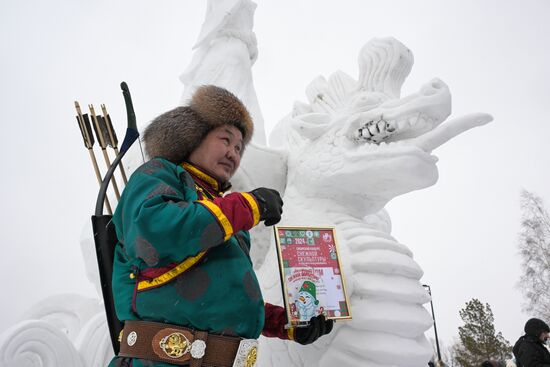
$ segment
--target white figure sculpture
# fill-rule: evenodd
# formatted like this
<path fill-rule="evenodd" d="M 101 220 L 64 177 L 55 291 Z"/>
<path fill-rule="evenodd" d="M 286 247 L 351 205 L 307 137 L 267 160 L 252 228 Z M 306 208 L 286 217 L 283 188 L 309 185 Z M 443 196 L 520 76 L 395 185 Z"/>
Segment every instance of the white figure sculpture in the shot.
<path fill-rule="evenodd" d="M 205 19 L 198 40 L 193 48 L 195 51 L 190 64 L 180 78 L 186 87 L 180 101 L 183 106 L 193 94 L 197 86 L 211 84 L 229 89 L 241 99 L 247 101 L 247 107 L 255 122 L 254 142 L 265 144 L 265 134 L 263 120 L 253 85 L 251 68 L 257 58 L 258 53 L 256 37 L 253 31 L 253 15 L 257 4 L 249 0 L 219 0 L 217 1 L 208 1 Z"/>
<path fill-rule="evenodd" d="M 400 99 L 401 86 L 414 64 L 411 52 L 399 42 L 390 38 L 370 41 L 360 52 L 358 81 L 339 71 L 328 78 L 317 77 L 307 88 L 308 104 L 297 103 L 291 114 L 280 122 L 271 135 L 271 147 L 266 147 L 263 122 L 254 89 L 251 68 L 257 56 L 256 40 L 252 31 L 254 4 L 249 0 L 208 1 L 207 17 L 197 43 L 192 63 L 181 77 L 186 87 L 182 101 L 200 84 L 216 84 L 232 91 L 248 105 L 255 120 L 256 134 L 244 157 L 233 185 L 246 190 L 260 186 L 274 187 L 284 194 L 285 210 L 282 224 L 303 225 L 336 225 L 353 315 L 353 321 L 338 323 L 330 335 L 307 347 L 274 339 L 262 338 L 258 366 L 425 366 L 432 353 L 424 333 L 431 325 L 431 318 L 423 306 L 430 299 L 419 282 L 423 272 L 412 258 L 411 251 L 391 236 L 391 221 L 382 207 L 395 196 L 433 185 L 437 180 L 436 158 L 430 154 L 432 150 L 462 132 L 492 120 L 487 114 L 471 115 L 441 124 L 450 115 L 450 96 L 447 86 L 436 78 L 412 95 Z M 35 306 L 28 315 L 33 319 L 21 322 L 0 335 L 0 365 L 18 366 L 105 366 L 113 355 L 103 312 L 98 301 L 76 296 L 51 297 L 51 306 L 44 310 L 42 303 Z M 283 304 L 271 229 L 254 231 L 253 255 L 266 301 Z M 94 245 L 90 233 L 82 241 L 85 252 Z M 94 256 L 86 256 L 87 270 L 96 268 Z M 94 272 L 87 271 L 90 281 L 98 282 Z"/>

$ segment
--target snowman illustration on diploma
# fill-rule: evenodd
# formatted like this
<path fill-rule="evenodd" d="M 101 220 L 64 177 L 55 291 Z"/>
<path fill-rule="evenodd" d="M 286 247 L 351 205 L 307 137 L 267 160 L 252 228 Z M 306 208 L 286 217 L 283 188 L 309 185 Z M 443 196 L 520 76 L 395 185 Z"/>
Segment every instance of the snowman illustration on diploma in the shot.
<path fill-rule="evenodd" d="M 319 302 L 316 298 L 316 287 L 314 283 L 310 281 L 305 281 L 302 285 L 298 294 L 298 297 L 295 301 L 296 308 L 298 312 L 299 320 L 302 321 L 309 321 L 313 317 L 317 315 L 318 306 Z"/>

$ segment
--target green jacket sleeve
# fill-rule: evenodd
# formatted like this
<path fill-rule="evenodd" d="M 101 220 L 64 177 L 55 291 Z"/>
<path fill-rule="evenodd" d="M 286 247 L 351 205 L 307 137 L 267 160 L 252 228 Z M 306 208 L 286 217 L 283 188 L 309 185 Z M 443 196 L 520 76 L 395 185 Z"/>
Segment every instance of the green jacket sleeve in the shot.
<path fill-rule="evenodd" d="M 128 256 L 142 259 L 149 267 L 162 266 L 175 262 L 180 262 L 187 258 L 198 254 L 223 243 L 234 233 L 252 226 L 252 219 L 245 221 L 232 220 L 233 212 L 239 212 L 252 218 L 251 209 L 247 206 L 246 201 L 235 197 L 219 198 L 217 203 L 199 201 L 191 178 L 181 167 L 160 159 L 153 159 L 138 169 L 132 176 L 125 189 L 113 218 L 117 231 L 117 235 Z"/>

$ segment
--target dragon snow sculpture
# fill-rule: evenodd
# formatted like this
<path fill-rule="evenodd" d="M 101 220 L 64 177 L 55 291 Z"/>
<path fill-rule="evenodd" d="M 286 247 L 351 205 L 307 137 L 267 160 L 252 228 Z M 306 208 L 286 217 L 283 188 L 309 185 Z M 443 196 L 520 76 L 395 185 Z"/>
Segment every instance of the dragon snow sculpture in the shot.
<path fill-rule="evenodd" d="M 296 104 L 292 113 L 280 122 L 271 135 L 271 143 L 286 152 L 287 162 L 283 224 L 294 225 L 336 225 L 350 294 L 353 321 L 337 323 L 335 332 L 308 347 L 271 340 L 264 340 L 265 347 L 272 353 L 264 353 L 263 366 L 424 366 L 431 357 L 433 351 L 423 333 L 432 326 L 431 316 L 422 305 L 430 299 L 419 281 L 423 273 L 407 247 L 397 242 L 390 234 L 390 220 L 383 208 L 388 201 L 399 195 L 433 185 L 437 180 L 437 158 L 431 155 L 432 150 L 464 131 L 492 120 L 487 114 L 476 114 L 443 123 L 450 113 L 451 100 L 448 88 L 441 80 L 435 79 L 422 86 L 417 93 L 400 98 L 401 86 L 412 67 L 412 53 L 396 39 L 373 39 L 365 45 L 359 55 L 359 80 L 340 72 L 333 73 L 327 80 L 321 77 L 313 81 L 306 90 L 309 104 Z M 276 256 L 272 253 L 265 258 L 259 272 L 268 302 L 282 304 Z"/>
<path fill-rule="evenodd" d="M 391 221 L 383 208 L 388 201 L 401 194 L 431 186 L 438 180 L 436 160 L 431 151 L 462 132 L 493 120 L 488 114 L 474 114 L 443 123 L 451 113 L 451 96 L 444 82 L 435 78 L 423 86 L 417 93 L 401 98 L 401 88 L 413 65 L 413 53 L 396 39 L 372 39 L 359 53 L 359 75 L 357 80 L 341 72 L 315 79 L 306 89 L 308 103 L 296 103 L 292 112 L 279 123 L 270 136 L 270 147 L 262 146 L 263 136 L 257 137 L 245 155 L 234 183 L 237 189 L 247 190 L 260 186 L 275 187 L 282 193 L 285 204 L 282 225 L 336 225 L 354 318 L 351 322 L 338 323 L 335 332 L 308 347 L 272 339 L 262 339 L 260 366 L 425 366 L 432 355 L 432 349 L 423 333 L 432 326 L 432 318 L 423 306 L 430 298 L 419 282 L 423 274 L 409 249 L 391 236 Z M 211 38 L 209 43 L 204 43 L 182 79 L 186 85 L 185 95 L 198 84 L 218 84 L 233 91 L 246 102 L 254 89 L 250 70 L 238 76 L 237 59 L 249 66 L 256 59 L 255 47 L 248 43 L 253 37 L 228 37 L 239 33 L 233 31 L 234 20 L 246 18 L 241 24 L 252 25 L 253 4 L 246 0 L 226 2 L 218 8 L 210 1 L 205 25 Z M 276 257 L 269 230 L 254 230 L 254 259 L 267 301 L 277 304 L 283 303 Z M 257 98 L 250 101 L 253 110 L 257 109 Z M 225 74 L 229 63 L 232 74 Z M 218 19 L 215 26 L 207 20 Z"/>
<path fill-rule="evenodd" d="M 259 186 L 274 187 L 282 193 L 285 203 L 282 225 L 335 225 L 337 232 L 354 320 L 337 323 L 333 332 L 309 347 L 262 337 L 258 366 L 367 366 L 372 367 L 425 366 L 433 351 L 423 333 L 432 326 L 431 316 L 422 305 L 430 300 L 419 281 L 423 273 L 409 249 L 391 236 L 391 221 L 383 207 L 394 197 L 435 184 L 438 174 L 433 150 L 464 131 L 492 120 L 488 114 L 475 114 L 444 122 L 451 112 L 451 97 L 447 86 L 440 79 L 431 80 L 412 95 L 400 97 L 401 87 L 413 64 L 412 52 L 394 38 L 375 39 L 366 44 L 359 53 L 359 74 L 357 80 L 339 71 L 326 78 L 318 77 L 306 89 L 308 103 L 296 103 L 291 113 L 279 122 L 270 136 L 270 147 L 265 146 L 263 121 L 252 79 L 251 68 L 257 57 L 256 39 L 252 30 L 255 4 L 248 0 L 219 0 L 208 2 L 207 13 L 192 62 L 180 78 L 186 86 L 181 102 L 200 84 L 215 84 L 231 90 L 247 104 L 255 120 L 256 134 L 245 155 L 233 183 L 237 189 L 247 190 Z M 0 365 L 19 366 L 105 366 L 112 355 L 104 313 L 98 300 L 72 295 L 53 296 L 29 310 L 26 319 L 0 334 Z M 282 305 L 282 296 L 271 230 L 261 228 L 253 232 L 253 258 L 267 301 Z M 91 230 L 87 229 L 81 239 L 90 281 L 97 282 Z"/>

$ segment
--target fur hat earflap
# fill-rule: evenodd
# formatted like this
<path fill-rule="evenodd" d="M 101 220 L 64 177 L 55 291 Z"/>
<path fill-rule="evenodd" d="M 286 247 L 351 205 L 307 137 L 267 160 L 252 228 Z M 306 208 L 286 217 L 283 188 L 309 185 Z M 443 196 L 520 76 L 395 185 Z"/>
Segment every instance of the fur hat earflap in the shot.
<path fill-rule="evenodd" d="M 143 136 L 146 153 L 151 157 L 161 157 L 178 164 L 186 160 L 193 151 L 197 148 L 208 133 L 213 129 L 226 124 L 232 124 L 241 131 L 245 146 L 250 140 L 253 133 L 253 123 L 250 115 L 243 103 L 232 93 L 222 88 L 211 85 L 198 87 L 188 106 L 178 107 L 162 114 L 154 119 L 144 131 Z"/>
<path fill-rule="evenodd" d="M 190 106 L 203 120 L 213 128 L 227 124 L 233 125 L 239 129 L 243 136 L 243 140 L 246 145 L 249 142 L 253 133 L 253 124 L 252 119 L 248 111 L 242 102 L 233 94 L 227 90 L 213 85 L 206 85 L 198 88 L 191 99 Z"/>

